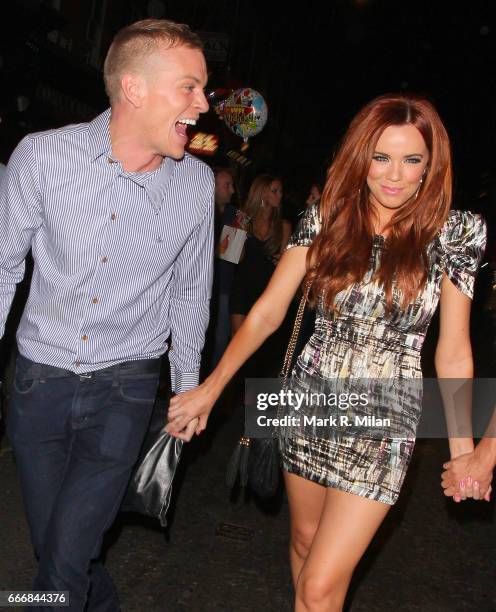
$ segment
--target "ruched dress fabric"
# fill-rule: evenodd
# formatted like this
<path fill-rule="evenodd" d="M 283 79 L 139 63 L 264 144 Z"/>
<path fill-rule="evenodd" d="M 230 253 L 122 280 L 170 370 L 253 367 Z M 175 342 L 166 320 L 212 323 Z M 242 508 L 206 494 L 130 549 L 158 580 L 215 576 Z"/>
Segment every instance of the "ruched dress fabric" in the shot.
<path fill-rule="evenodd" d="M 384 237 L 374 236 L 369 269 L 362 282 L 354 284 L 336 295 L 333 312 L 325 310 L 321 300 L 317 305 L 315 330 L 296 361 L 288 386 L 295 392 L 316 387 L 330 379 L 421 379 L 420 351 L 430 322 L 439 302 L 442 279 L 445 273 L 462 293 L 472 298 L 476 273 L 485 247 L 487 227 L 480 216 L 469 212 L 451 211 L 439 234 L 428 247 L 429 272 L 424 289 L 414 302 L 402 309 L 398 294 L 393 286 L 393 308 L 387 312 L 385 292 L 371 277 L 378 266 L 385 247 Z M 416 426 L 420 417 L 421 403 L 404 401 L 398 409 L 414 433 L 405 437 L 375 437 L 342 435 L 337 439 L 316 436 L 304 431 L 283 432 L 279 437 L 283 469 L 325 486 L 334 488 L 391 505 L 396 502 L 413 452 Z M 320 229 L 318 209 L 314 206 L 307 210 L 286 248 L 300 246 L 309 247 Z"/>

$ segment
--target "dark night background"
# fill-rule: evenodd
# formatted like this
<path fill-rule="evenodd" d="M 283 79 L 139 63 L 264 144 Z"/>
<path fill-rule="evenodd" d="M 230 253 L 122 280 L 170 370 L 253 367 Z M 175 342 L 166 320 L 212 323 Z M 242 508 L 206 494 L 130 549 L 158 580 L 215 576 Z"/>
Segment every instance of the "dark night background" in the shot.
<path fill-rule="evenodd" d="M 493 142 L 496 130 L 496 31 L 494 2 L 479 0 L 461 3 L 440 0 L 401 2 L 394 0 L 308 0 L 293 7 L 288 3 L 247 0 L 20 0 L 2 2 L 0 33 L 1 112 L 4 120 L 0 127 L 0 160 L 5 162 L 19 138 L 26 132 L 89 119 L 106 107 L 100 68 L 112 35 L 122 26 L 146 16 L 166 17 L 187 23 L 195 30 L 218 37 L 215 56 L 207 52 L 211 72 L 209 87 L 249 86 L 262 92 L 269 106 L 269 119 L 264 131 L 253 139 L 246 156 L 252 163 L 241 172 L 246 183 L 257 171 L 272 170 L 283 175 L 289 197 L 302 197 L 312 177 L 322 175 L 351 117 L 365 102 L 383 92 L 404 90 L 425 93 L 434 101 L 445 121 L 453 142 L 458 206 L 490 213 L 486 200 L 491 198 L 496 172 Z M 203 119 L 203 128 L 221 134 L 221 146 L 214 162 L 219 163 L 228 149 L 239 149 L 241 141 L 229 133 L 213 112 Z M 19 110 L 19 95 L 30 101 L 26 110 Z"/>

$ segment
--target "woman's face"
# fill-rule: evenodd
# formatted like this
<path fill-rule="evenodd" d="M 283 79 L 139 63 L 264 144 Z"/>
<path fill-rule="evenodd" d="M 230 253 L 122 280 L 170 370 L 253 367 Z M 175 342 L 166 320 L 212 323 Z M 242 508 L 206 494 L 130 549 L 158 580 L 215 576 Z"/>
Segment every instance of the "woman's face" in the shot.
<path fill-rule="evenodd" d="M 309 194 L 306 201 L 306 205 L 308 206 L 312 205 L 317 202 L 320 198 L 321 195 L 319 189 L 316 185 L 312 185 L 310 189 Z"/>
<path fill-rule="evenodd" d="M 278 180 L 274 180 L 269 186 L 266 190 L 264 198 L 264 203 L 270 208 L 277 208 L 280 206 L 283 194 L 282 183 Z"/>
<path fill-rule="evenodd" d="M 370 191 L 370 199 L 380 215 L 381 209 L 388 209 L 392 211 L 400 208 L 414 196 L 419 188 L 429 160 L 429 152 L 422 136 L 418 129 L 410 124 L 389 126 L 384 130 L 377 143 L 367 177 L 367 184 Z"/>

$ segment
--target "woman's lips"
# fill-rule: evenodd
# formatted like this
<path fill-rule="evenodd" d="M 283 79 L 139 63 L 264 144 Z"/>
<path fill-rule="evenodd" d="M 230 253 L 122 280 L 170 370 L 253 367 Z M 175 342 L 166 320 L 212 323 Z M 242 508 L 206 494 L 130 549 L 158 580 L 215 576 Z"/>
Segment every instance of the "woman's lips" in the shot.
<path fill-rule="evenodd" d="M 381 190 L 382 188 L 383 192 L 389 195 L 397 195 L 403 191 L 403 188 L 395 188 L 382 185 L 381 186 Z"/>

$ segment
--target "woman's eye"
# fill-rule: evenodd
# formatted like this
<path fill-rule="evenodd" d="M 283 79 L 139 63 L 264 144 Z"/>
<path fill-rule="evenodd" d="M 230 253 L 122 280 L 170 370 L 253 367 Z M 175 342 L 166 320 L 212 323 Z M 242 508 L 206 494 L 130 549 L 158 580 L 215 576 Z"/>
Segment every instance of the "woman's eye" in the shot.
<path fill-rule="evenodd" d="M 421 159 L 417 158 L 407 158 L 406 161 L 407 163 L 416 164 L 420 163 L 421 161 Z"/>
<path fill-rule="evenodd" d="M 388 158 L 386 156 L 380 155 L 374 155 L 373 158 L 373 160 L 380 162 L 384 162 L 388 161 Z"/>

